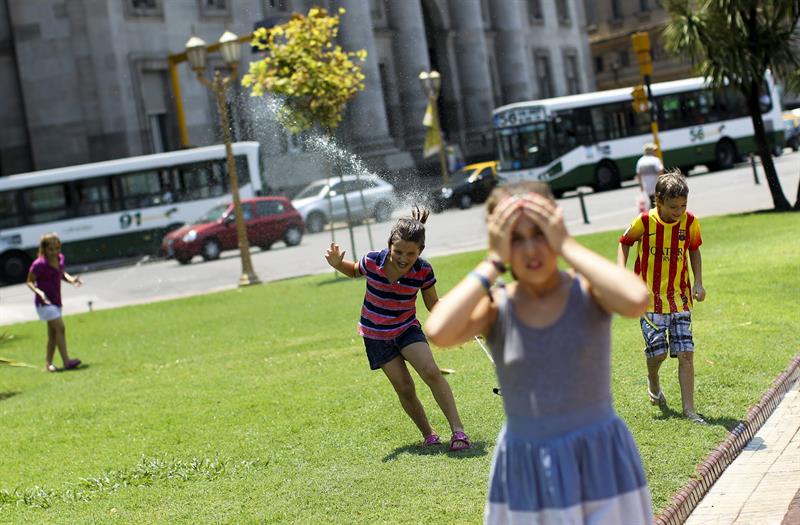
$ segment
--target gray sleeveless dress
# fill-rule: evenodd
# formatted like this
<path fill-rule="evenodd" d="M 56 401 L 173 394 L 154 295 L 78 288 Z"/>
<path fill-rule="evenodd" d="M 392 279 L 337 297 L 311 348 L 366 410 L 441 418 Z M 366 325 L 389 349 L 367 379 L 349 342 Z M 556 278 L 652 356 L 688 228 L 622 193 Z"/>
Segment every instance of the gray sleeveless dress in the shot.
<path fill-rule="evenodd" d="M 503 397 L 506 420 L 498 438 L 491 471 L 485 517 L 486 524 L 590 524 L 637 525 L 653 523 L 650 495 L 637 447 L 629 431 L 612 407 L 610 384 L 610 315 L 602 309 L 582 286 L 578 278 L 573 278 L 564 314 L 550 326 L 539 329 L 524 324 L 515 314 L 513 302 L 504 290 L 498 303 L 499 315 L 488 337 Z"/>

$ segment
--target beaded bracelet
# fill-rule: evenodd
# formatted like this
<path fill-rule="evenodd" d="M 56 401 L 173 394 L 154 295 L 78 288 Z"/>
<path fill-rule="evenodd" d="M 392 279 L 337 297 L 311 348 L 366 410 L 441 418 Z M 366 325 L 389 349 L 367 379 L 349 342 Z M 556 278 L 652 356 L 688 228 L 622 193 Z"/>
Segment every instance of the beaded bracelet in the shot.
<path fill-rule="evenodd" d="M 484 289 L 488 296 L 489 300 L 493 302 L 493 297 L 491 291 L 491 284 L 489 279 L 485 276 L 475 271 L 471 271 L 468 275 L 478 281 Z"/>

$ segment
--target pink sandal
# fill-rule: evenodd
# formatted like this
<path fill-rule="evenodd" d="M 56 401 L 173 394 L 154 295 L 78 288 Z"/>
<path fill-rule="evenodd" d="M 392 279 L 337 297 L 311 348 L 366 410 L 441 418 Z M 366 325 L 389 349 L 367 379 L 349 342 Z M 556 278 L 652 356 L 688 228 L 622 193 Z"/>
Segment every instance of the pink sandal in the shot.
<path fill-rule="evenodd" d="M 450 450 L 456 452 L 469 449 L 471 448 L 471 443 L 467 435 L 462 431 L 457 431 L 452 434 L 450 442 Z"/>
<path fill-rule="evenodd" d="M 440 445 L 441 443 L 440 437 L 435 433 L 432 433 L 424 439 L 423 446 L 426 447 L 437 445 Z"/>

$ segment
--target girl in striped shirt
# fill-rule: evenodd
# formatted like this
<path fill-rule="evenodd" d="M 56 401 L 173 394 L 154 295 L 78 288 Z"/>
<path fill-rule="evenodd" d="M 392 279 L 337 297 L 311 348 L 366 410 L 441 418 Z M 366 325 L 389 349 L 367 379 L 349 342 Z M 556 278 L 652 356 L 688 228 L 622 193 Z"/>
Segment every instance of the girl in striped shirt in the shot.
<path fill-rule="evenodd" d="M 420 289 L 426 308 L 430 311 L 438 300 L 435 285 L 436 281 L 432 266 L 420 257 L 425 245 L 425 223 L 429 211 L 415 208 L 410 218 L 400 218 L 391 231 L 386 249 L 367 253 L 357 262 L 344 259 L 345 251 L 333 242 L 325 254 L 326 261 L 341 273 L 351 278 L 366 277 L 366 291 L 357 330 L 363 337 L 370 368 L 382 370 L 396 391 L 402 407 L 424 436 L 423 446 L 441 445 L 441 440 L 432 427 L 416 392 L 414 382 L 406 364 L 407 360 L 428 386 L 451 427 L 450 451 L 469 450 L 471 444 L 459 416 L 451 389 L 437 365 L 416 315 L 416 294 Z"/>

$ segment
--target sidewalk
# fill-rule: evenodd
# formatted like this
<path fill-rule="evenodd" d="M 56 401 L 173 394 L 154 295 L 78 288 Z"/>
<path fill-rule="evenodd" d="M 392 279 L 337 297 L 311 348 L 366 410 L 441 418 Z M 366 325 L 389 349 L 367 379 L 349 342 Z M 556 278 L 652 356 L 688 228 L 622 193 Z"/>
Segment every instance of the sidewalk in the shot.
<path fill-rule="evenodd" d="M 728 467 L 684 523 L 690 525 L 800 525 L 800 379 L 797 379 L 787 392 L 773 413 L 739 455 Z"/>

